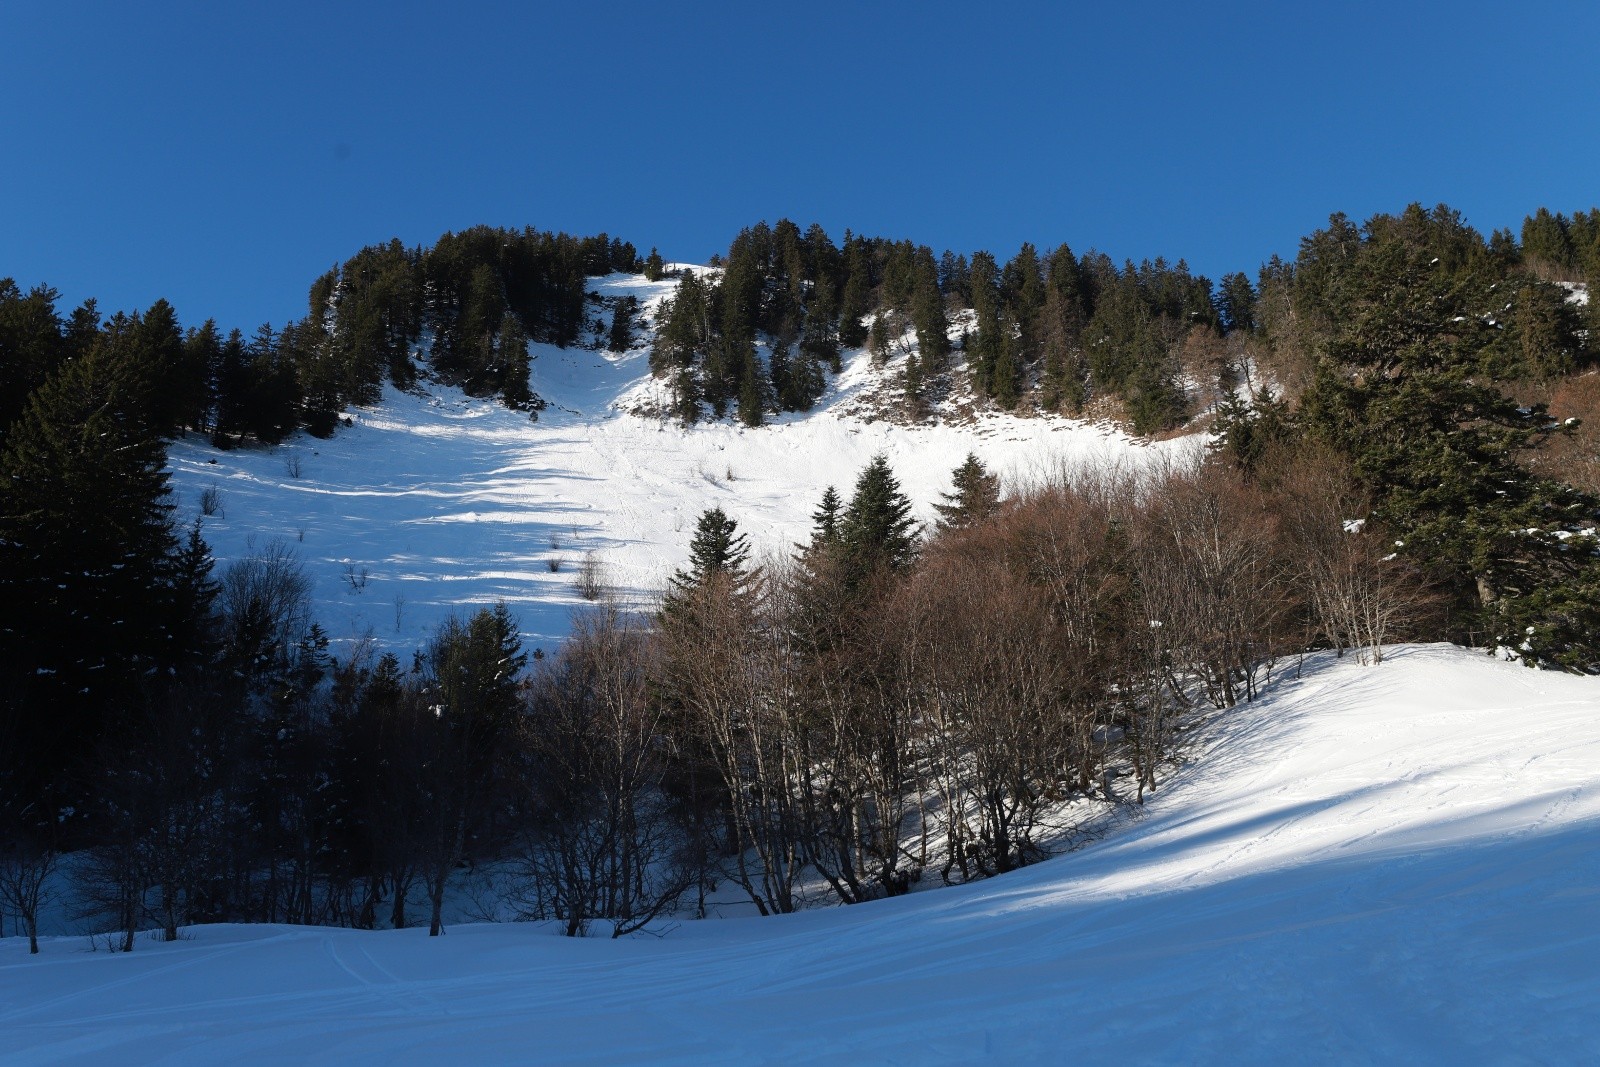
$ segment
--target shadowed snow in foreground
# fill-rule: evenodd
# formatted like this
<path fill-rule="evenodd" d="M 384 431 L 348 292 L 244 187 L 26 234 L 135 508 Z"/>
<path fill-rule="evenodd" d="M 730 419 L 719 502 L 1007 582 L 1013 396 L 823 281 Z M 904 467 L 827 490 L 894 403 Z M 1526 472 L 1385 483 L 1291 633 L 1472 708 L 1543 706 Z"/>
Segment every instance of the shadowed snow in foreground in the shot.
<path fill-rule="evenodd" d="M 54 938 L 32 959 L 19 938 L 0 941 L 0 1060 L 9 1063 L 518 1062 L 789 1063 L 1144 1062 L 1598 1062 L 1600 1051 L 1600 680 L 1534 672 L 1441 645 L 1403 649 L 1375 669 L 1321 658 L 1215 726 L 1189 764 L 1148 806 L 1091 847 L 985 883 L 848 909 L 826 909 L 778 919 L 687 922 L 654 939 L 567 941 L 546 924 L 454 927 L 446 937 L 283 927 L 206 927 L 169 946 L 143 940 L 131 956 L 88 953 L 82 938 Z"/>

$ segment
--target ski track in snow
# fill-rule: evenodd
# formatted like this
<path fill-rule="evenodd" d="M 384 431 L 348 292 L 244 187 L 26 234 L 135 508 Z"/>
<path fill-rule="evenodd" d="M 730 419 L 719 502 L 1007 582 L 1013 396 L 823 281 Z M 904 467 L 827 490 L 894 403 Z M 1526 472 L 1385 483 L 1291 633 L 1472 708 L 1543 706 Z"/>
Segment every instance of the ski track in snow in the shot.
<path fill-rule="evenodd" d="M 985 882 L 850 908 L 820 909 L 780 918 L 687 922 L 623 941 L 561 939 L 552 924 L 462 925 L 433 940 L 421 929 L 382 932 L 243 926 L 196 927 L 174 945 L 143 939 L 131 956 L 88 952 L 82 938 L 51 938 L 33 959 L 20 938 L 0 939 L 0 1063 L 404 1063 L 887 1063 L 1596 1063 L 1600 1049 L 1600 680 L 1535 672 L 1447 646 L 1411 646 L 1374 668 L 1313 656 L 1300 680 L 1283 673 L 1260 701 L 1221 716 L 1143 810 L 1082 850 Z"/>

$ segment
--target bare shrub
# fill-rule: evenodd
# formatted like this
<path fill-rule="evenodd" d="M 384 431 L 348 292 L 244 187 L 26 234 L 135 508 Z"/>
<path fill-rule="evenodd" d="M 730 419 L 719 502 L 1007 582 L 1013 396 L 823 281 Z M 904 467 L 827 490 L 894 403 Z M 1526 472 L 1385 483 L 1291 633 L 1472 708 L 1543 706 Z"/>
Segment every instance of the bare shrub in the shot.
<path fill-rule="evenodd" d="M 38 934 L 40 910 L 51 902 L 51 879 L 56 869 L 59 857 L 53 843 L 40 833 L 37 827 L 7 826 L 5 839 L 0 841 L 0 904 L 21 919 L 29 944 L 29 954 L 39 954 Z"/>
<path fill-rule="evenodd" d="M 1341 654 L 1347 649 L 1355 651 L 1360 662 L 1382 662 L 1384 644 L 1404 639 L 1435 616 L 1441 602 L 1424 575 L 1399 554 L 1392 535 L 1371 518 L 1371 498 L 1361 489 L 1341 458 L 1318 449 L 1308 449 L 1292 461 L 1278 485 L 1287 534 L 1310 602 L 1311 619 L 1320 637 Z"/>
<path fill-rule="evenodd" d="M 342 579 L 349 587 L 351 593 L 356 594 L 362 593 L 366 588 L 370 579 L 370 569 L 364 565 L 358 565 L 347 561 L 342 564 Z"/>
<path fill-rule="evenodd" d="M 222 504 L 222 493 L 219 487 L 214 484 L 201 491 L 199 498 L 199 505 L 202 515 L 209 517 L 219 517 L 224 515 Z"/>
<path fill-rule="evenodd" d="M 660 619 L 662 693 L 682 710 L 675 737 L 679 750 L 698 765 L 697 773 L 720 785 L 725 826 L 723 843 L 731 858 L 728 874 L 746 893 L 762 915 L 792 912 L 799 903 L 797 888 L 803 862 L 802 813 L 793 788 L 807 769 L 803 747 L 794 743 L 795 689 L 775 682 L 784 679 L 781 633 L 763 625 L 764 596 L 742 590 L 742 582 L 718 572 L 696 587 L 675 593 L 672 607 Z"/>
<path fill-rule="evenodd" d="M 249 666 L 259 670 L 283 659 L 309 626 L 311 581 L 295 550 L 279 538 L 273 540 L 260 550 L 230 564 L 221 577 L 218 605 L 225 618 L 227 645 Z"/>
<path fill-rule="evenodd" d="M 585 552 L 578 570 L 574 586 L 582 598 L 591 602 L 599 601 L 606 593 L 608 585 L 606 570 L 596 551 Z"/>
<path fill-rule="evenodd" d="M 1002 873 L 1043 857 L 1033 835 L 1045 811 L 1059 795 L 1058 783 L 1070 764 L 1070 731 L 1061 712 L 1066 685 L 1066 667 L 1052 643 L 1049 594 L 1002 564 L 951 558 L 929 567 L 918 579 L 926 583 L 920 607 L 942 622 L 926 631 L 932 648 L 923 665 L 929 673 L 927 712 L 945 763 L 954 805 L 946 817 L 951 863 L 966 875 Z"/>

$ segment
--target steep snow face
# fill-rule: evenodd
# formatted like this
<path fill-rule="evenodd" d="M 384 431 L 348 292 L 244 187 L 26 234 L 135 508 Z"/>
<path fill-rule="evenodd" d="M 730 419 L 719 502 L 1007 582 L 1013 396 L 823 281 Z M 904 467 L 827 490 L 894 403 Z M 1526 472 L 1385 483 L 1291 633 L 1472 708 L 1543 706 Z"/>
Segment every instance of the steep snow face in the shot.
<path fill-rule="evenodd" d="M 228 1063 L 928 1063 L 1358 1063 L 1597 1062 L 1600 1051 L 1600 680 L 1540 673 L 1443 646 L 1400 648 L 1378 668 L 1319 657 L 1209 728 L 1191 763 L 1140 811 L 1082 850 L 988 882 L 883 902 L 777 918 L 684 923 L 655 938 L 568 942 L 546 924 L 458 927 L 436 940 L 419 930 L 370 932 L 274 927 L 202 927 L 170 946 L 144 940 L 130 957 L 87 953 L 82 939 L 52 939 L 31 959 L 21 939 L 0 940 L 0 1017 L 11 1062 Z"/>
<path fill-rule="evenodd" d="M 817 409 L 750 430 L 726 421 L 689 427 L 633 413 L 648 409 L 664 388 L 648 375 L 649 329 L 627 354 L 533 345 L 533 386 L 550 404 L 537 420 L 438 385 L 416 395 L 388 390 L 380 406 L 348 412 L 354 424 L 324 442 L 300 435 L 277 449 L 218 451 L 196 437 L 173 444 L 170 461 L 180 520 L 196 517 L 205 490 L 216 487 L 220 507 L 202 526 L 221 567 L 279 538 L 295 550 L 312 580 L 315 615 L 337 644 L 366 636 L 401 653 L 421 645 L 446 616 L 505 600 L 517 615 L 528 642 L 539 647 L 561 639 L 580 600 L 573 579 L 590 553 L 625 599 L 643 605 L 684 560 L 696 519 L 705 508 L 720 506 L 747 532 L 756 551 L 787 552 L 808 536 L 811 512 L 830 483 L 848 498 L 855 476 L 874 454 L 884 452 L 925 520 L 968 450 L 1015 484 L 1039 478 L 1062 466 L 1133 464 L 1199 447 L 1197 437 L 1148 447 L 1110 427 L 1062 419 L 992 415 L 958 423 L 901 427 L 858 414 L 860 396 L 897 368 L 873 368 L 865 353 L 855 350 Z M 616 274 L 593 282 L 590 289 L 606 300 L 633 294 L 651 324 L 676 283 Z"/>

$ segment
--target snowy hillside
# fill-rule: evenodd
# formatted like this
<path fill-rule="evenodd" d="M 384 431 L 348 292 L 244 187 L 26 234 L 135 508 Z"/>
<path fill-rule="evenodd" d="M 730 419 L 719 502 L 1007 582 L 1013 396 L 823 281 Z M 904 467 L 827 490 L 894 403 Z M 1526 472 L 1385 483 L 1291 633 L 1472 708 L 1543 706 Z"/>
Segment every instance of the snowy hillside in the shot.
<path fill-rule="evenodd" d="M 882 1063 L 1242 1062 L 1595 1063 L 1600 1054 L 1600 680 L 1529 671 L 1443 645 L 1401 649 L 1379 668 L 1319 658 L 1209 729 L 1206 756 L 1097 844 L 1011 875 L 947 891 L 780 918 L 684 923 L 658 939 L 566 941 L 546 925 L 455 927 L 438 940 L 417 929 L 389 932 L 273 927 L 199 927 L 175 945 L 144 941 L 132 955 L 89 954 L 82 938 L 54 938 L 32 959 L 19 938 L 0 941 L 0 1011 L 6 1063 Z"/>
<path fill-rule="evenodd" d="M 194 436 L 169 450 L 179 517 L 185 523 L 200 513 L 202 494 L 215 487 L 220 509 L 205 520 L 204 534 L 222 565 L 280 538 L 295 550 L 312 578 L 315 615 L 337 643 L 370 633 L 378 643 L 403 652 L 421 645 L 445 616 L 504 600 L 514 609 L 530 645 L 547 644 L 565 634 L 570 610 L 583 603 L 572 586 L 581 561 L 592 552 L 623 596 L 642 602 L 683 562 L 697 516 L 719 505 L 749 533 L 755 551 L 785 552 L 808 535 L 811 513 L 829 483 L 847 496 L 855 476 L 875 453 L 884 451 L 924 519 L 968 450 L 1014 482 L 1037 478 L 1062 464 L 1132 462 L 1153 452 L 1194 448 L 1193 438 L 1149 449 L 1108 427 L 1066 420 L 993 416 L 957 423 L 900 427 L 861 414 L 860 398 L 897 368 L 874 369 L 863 351 L 855 351 L 816 410 L 751 430 L 727 421 L 688 428 L 639 414 L 661 387 L 648 374 L 648 335 L 627 354 L 533 345 L 533 387 L 550 404 L 538 420 L 433 384 L 417 395 L 389 391 L 380 406 L 350 411 L 353 425 L 325 441 L 299 435 L 278 449 L 219 451 Z M 615 274 L 591 285 L 603 299 L 635 295 L 651 322 L 676 283 Z"/>

